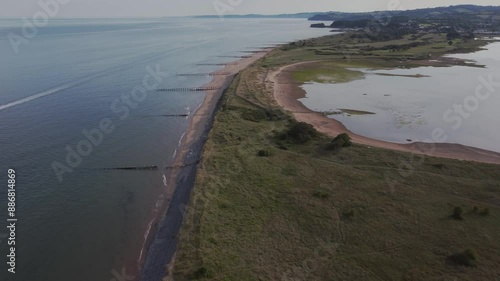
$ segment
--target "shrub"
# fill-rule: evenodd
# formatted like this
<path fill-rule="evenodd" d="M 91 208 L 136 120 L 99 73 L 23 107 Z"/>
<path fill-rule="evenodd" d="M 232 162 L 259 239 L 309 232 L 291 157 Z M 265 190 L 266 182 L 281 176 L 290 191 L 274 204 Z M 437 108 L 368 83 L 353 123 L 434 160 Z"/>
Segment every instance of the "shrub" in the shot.
<path fill-rule="evenodd" d="M 486 208 L 482 210 L 479 214 L 482 216 L 489 216 L 490 214 L 490 209 L 488 208 Z"/>
<path fill-rule="evenodd" d="M 439 169 L 443 169 L 447 167 L 445 166 L 447 165 L 439 163 L 437 164 L 433 164 L 432 166 Z"/>
<path fill-rule="evenodd" d="M 313 194 L 314 197 L 321 199 L 327 199 L 330 195 L 328 193 L 320 191 L 315 191 Z"/>
<path fill-rule="evenodd" d="M 355 214 L 354 210 L 348 210 L 350 211 L 345 211 L 342 213 L 342 217 L 345 219 L 352 219 L 355 215 Z"/>
<path fill-rule="evenodd" d="M 291 141 L 292 141 L 299 144 L 304 144 L 313 139 L 318 137 L 319 136 L 319 132 L 311 125 L 303 122 L 295 122 L 290 128 L 287 133 L 287 135 Z"/>
<path fill-rule="evenodd" d="M 285 120 L 289 118 L 287 114 L 286 114 L 280 109 L 266 109 L 265 111 L 267 118 L 268 121 L 276 121 Z"/>
<path fill-rule="evenodd" d="M 242 119 L 254 122 L 259 122 L 265 120 L 266 120 L 267 116 L 265 111 L 259 109 L 255 110 L 251 110 L 247 109 L 248 110 L 244 110 L 241 114 L 241 118 L 244 118 Z"/>
<path fill-rule="evenodd" d="M 279 149 L 284 150 L 288 150 L 288 148 L 284 142 L 282 141 L 277 141 L 276 144 Z"/>
<path fill-rule="evenodd" d="M 469 267 L 476 267 L 477 265 L 477 257 L 474 251 L 470 249 L 468 249 L 461 253 L 454 254 L 448 257 L 448 260 L 452 263 L 456 265 L 464 266 Z"/>
<path fill-rule="evenodd" d="M 333 150 L 352 146 L 352 142 L 350 137 L 348 134 L 344 133 L 342 134 L 340 134 L 332 140 L 332 142 L 327 146 L 327 150 Z"/>
<path fill-rule="evenodd" d="M 457 220 L 461 220 L 465 219 L 463 217 L 463 209 L 460 207 L 455 207 L 453 211 L 453 213 L 451 217 Z"/>
<path fill-rule="evenodd" d="M 205 267 L 201 267 L 193 273 L 193 277 L 194 279 L 198 279 L 210 277 L 210 275 L 208 271 Z"/>
<path fill-rule="evenodd" d="M 259 150 L 257 154 L 260 157 L 268 157 L 272 156 L 272 152 L 268 150 Z"/>

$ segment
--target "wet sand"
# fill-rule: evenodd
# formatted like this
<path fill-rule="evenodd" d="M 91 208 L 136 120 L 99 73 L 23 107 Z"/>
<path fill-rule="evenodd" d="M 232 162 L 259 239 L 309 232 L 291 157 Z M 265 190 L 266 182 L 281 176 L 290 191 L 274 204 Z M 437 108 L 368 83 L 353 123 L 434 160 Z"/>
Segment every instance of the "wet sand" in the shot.
<path fill-rule="evenodd" d="M 341 122 L 327 117 L 322 114 L 309 109 L 298 100 L 306 96 L 306 92 L 300 87 L 301 85 L 295 82 L 291 76 L 293 71 L 305 66 L 310 66 L 319 62 L 308 62 L 298 63 L 282 67 L 273 71 L 269 72 L 267 78 L 268 84 L 272 86 L 272 91 L 274 98 L 279 106 L 292 113 L 296 120 L 312 124 L 319 131 L 333 137 L 343 133 L 349 134 L 355 143 L 371 147 L 376 147 L 424 155 L 454 159 L 487 163 L 500 164 L 500 153 L 458 144 L 442 143 L 429 143 L 417 142 L 406 144 L 393 143 L 374 139 L 355 134 L 348 130 Z M 424 139 L 432 139 L 431 135 Z"/>

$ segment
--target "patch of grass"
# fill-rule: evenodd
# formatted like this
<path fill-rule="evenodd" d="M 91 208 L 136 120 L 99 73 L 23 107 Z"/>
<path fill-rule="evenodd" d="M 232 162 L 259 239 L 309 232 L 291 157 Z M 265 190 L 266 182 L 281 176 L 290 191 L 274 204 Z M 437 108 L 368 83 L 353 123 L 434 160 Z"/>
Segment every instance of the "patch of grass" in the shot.
<path fill-rule="evenodd" d="M 464 220 L 463 214 L 464 212 L 462 208 L 460 207 L 455 207 L 451 216 L 453 218 L 456 220 Z"/>
<path fill-rule="evenodd" d="M 268 157 L 272 156 L 272 152 L 269 150 L 259 150 L 257 154 L 257 156 L 262 157 Z"/>
<path fill-rule="evenodd" d="M 490 209 L 488 208 L 483 209 L 479 214 L 484 217 L 491 215 L 490 214 Z"/>
<path fill-rule="evenodd" d="M 452 255 L 448 257 L 448 261 L 453 264 L 455 265 L 469 267 L 476 267 L 477 265 L 477 257 L 476 253 L 472 250 L 468 249 L 463 252 L 455 254 Z"/>
<path fill-rule="evenodd" d="M 247 110 L 243 110 L 241 114 L 241 117 L 245 120 L 256 122 L 259 122 L 267 119 L 267 116 L 264 110 L 258 109 L 254 110 L 248 109 Z"/>
<path fill-rule="evenodd" d="M 320 187 L 319 186 L 312 194 L 312 196 L 319 199 L 326 199 L 330 198 L 330 190 L 326 188 Z"/>
<path fill-rule="evenodd" d="M 347 210 L 349 211 L 344 211 L 342 214 L 343 219 L 346 220 L 350 220 L 355 217 L 355 211 L 353 210 Z"/>
<path fill-rule="evenodd" d="M 433 164 L 432 166 L 438 169 L 442 169 L 446 168 L 446 165 L 441 163 L 436 163 L 438 164 Z"/>
<path fill-rule="evenodd" d="M 364 78 L 363 72 L 353 70 L 338 66 L 327 67 L 311 69 L 300 70 L 293 72 L 292 76 L 295 81 L 302 82 L 307 82 L 330 83 L 345 83 Z"/>
<path fill-rule="evenodd" d="M 286 119 L 287 117 L 284 112 L 278 109 L 262 109 L 258 108 L 260 109 L 243 109 L 241 115 L 241 117 L 245 120 L 256 122 L 267 121 L 277 121 Z"/>
<path fill-rule="evenodd" d="M 208 271 L 205 267 L 201 267 L 193 273 L 193 279 L 197 279 L 208 278 L 210 277 L 210 275 Z"/>
<path fill-rule="evenodd" d="M 281 170 L 281 174 L 287 176 L 297 176 L 298 174 L 298 172 L 296 168 L 292 166 L 284 166 Z"/>

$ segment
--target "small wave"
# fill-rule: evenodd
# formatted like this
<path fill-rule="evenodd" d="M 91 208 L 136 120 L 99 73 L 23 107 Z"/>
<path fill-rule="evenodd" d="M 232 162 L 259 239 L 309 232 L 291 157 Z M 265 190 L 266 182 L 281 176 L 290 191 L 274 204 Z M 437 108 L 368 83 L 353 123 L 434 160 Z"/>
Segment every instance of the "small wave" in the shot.
<path fill-rule="evenodd" d="M 156 210 L 154 211 L 157 212 L 158 212 L 158 210 L 164 203 L 165 199 L 165 195 L 162 194 L 157 201 L 155 205 Z"/>
<path fill-rule="evenodd" d="M 143 244 L 141 248 L 141 250 L 138 260 L 139 263 L 142 259 L 143 254 L 147 241 L 147 239 L 152 228 L 152 227 L 154 220 L 154 219 L 149 222 L 148 226 L 144 235 L 144 239 Z"/>
<path fill-rule="evenodd" d="M 165 187 L 169 187 L 167 185 L 167 179 L 165 175 L 166 174 L 162 174 L 163 179 L 163 183 Z"/>
<path fill-rule="evenodd" d="M 183 133 L 183 134 L 180 139 L 178 145 L 179 148 L 182 144 L 182 142 L 186 134 L 187 133 Z"/>

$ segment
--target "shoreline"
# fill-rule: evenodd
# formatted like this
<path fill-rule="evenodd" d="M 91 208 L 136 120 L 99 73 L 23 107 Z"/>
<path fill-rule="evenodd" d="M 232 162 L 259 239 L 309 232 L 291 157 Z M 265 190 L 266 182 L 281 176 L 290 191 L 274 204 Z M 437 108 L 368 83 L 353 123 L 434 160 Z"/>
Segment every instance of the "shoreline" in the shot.
<path fill-rule="evenodd" d="M 353 141 L 358 144 L 411 153 L 437 157 L 494 164 L 500 164 L 500 153 L 483 149 L 458 144 L 446 143 L 433 143 L 415 142 L 407 144 L 394 143 L 375 139 L 356 134 L 347 129 L 344 124 L 334 119 L 329 118 L 318 112 L 312 110 L 308 108 L 298 100 L 306 96 L 306 92 L 301 88 L 301 84 L 295 82 L 291 76 L 291 73 L 304 65 L 317 63 L 319 61 L 309 61 L 283 66 L 268 73 L 267 80 L 271 84 L 273 97 L 279 106 L 287 111 L 291 112 L 296 120 L 308 123 L 312 125 L 319 131 L 333 137 L 343 133 L 349 134 Z"/>
<path fill-rule="evenodd" d="M 250 57 L 227 63 L 225 67 L 212 73 L 213 80 L 202 87 L 219 89 L 206 92 L 203 102 L 195 109 L 190 117 L 188 128 L 180 142 L 173 163 L 173 168 L 167 172 L 167 183 L 166 202 L 158 216 L 154 218 L 148 236 L 145 240 L 145 247 L 141 250 L 145 253 L 140 257 L 138 271 L 142 281 L 153 281 L 160 280 L 168 275 L 167 268 L 175 257 L 177 238 L 182 222 L 182 217 L 189 202 L 190 195 L 196 177 L 197 167 L 201 160 L 204 145 L 224 92 L 233 80 L 235 75 L 266 55 L 273 47 L 251 55 Z"/>

